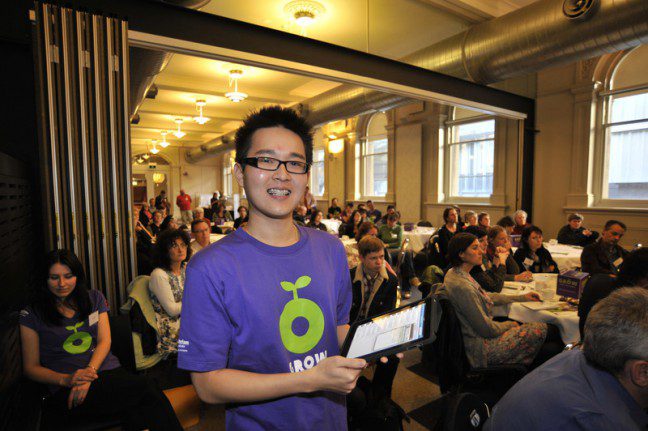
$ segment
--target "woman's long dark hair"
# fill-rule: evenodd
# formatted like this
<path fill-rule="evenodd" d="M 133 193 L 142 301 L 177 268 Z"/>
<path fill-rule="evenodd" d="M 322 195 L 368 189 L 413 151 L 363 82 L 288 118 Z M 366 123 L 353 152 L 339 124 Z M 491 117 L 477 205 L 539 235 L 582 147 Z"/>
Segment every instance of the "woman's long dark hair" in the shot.
<path fill-rule="evenodd" d="M 188 233 L 180 229 L 173 230 L 167 230 L 160 233 L 157 238 L 153 251 L 153 258 L 155 267 L 159 267 L 166 270 L 171 270 L 171 261 L 169 256 L 169 252 L 176 239 L 180 238 L 184 242 L 187 247 L 187 252 L 185 260 L 182 262 L 188 262 L 191 256 L 192 252 L 190 245 L 191 240 Z"/>
<path fill-rule="evenodd" d="M 57 301 L 57 297 L 49 290 L 48 285 L 49 272 L 52 266 L 57 263 L 67 266 L 77 279 L 75 287 L 66 300 L 69 306 L 77 311 L 79 321 L 86 319 L 90 313 L 92 306 L 87 286 L 85 273 L 82 265 L 78 258 L 72 251 L 64 249 L 58 249 L 50 252 L 46 255 L 44 272 L 41 283 L 38 283 L 34 298 L 32 302 L 32 307 L 36 315 L 47 324 L 55 326 L 60 325 L 63 317 L 57 309 L 56 305 Z"/>

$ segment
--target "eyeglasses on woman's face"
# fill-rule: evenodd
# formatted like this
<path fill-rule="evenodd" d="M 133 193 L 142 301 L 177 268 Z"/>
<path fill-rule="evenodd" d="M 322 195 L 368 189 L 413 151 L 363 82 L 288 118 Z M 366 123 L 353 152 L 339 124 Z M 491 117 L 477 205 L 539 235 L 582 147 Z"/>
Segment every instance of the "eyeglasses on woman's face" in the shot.
<path fill-rule="evenodd" d="M 262 170 L 271 171 L 277 171 L 283 163 L 288 173 L 299 174 L 306 174 L 309 170 L 310 166 L 308 163 L 300 161 L 284 161 L 269 157 L 250 157 L 243 159 L 242 163 Z"/>

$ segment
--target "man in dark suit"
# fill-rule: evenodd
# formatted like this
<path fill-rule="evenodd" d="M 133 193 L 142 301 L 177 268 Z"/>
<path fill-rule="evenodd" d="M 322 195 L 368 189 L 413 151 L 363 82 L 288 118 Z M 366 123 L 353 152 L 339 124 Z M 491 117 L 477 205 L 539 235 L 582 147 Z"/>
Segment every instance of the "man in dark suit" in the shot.
<path fill-rule="evenodd" d="M 628 252 L 617 244 L 626 232 L 626 226 L 623 222 L 616 220 L 610 220 L 606 222 L 600 240 L 595 243 L 589 245 L 584 248 L 581 257 L 581 267 L 583 272 L 587 272 L 591 275 L 598 274 L 607 274 L 614 277 L 618 274 L 618 270 Z"/>

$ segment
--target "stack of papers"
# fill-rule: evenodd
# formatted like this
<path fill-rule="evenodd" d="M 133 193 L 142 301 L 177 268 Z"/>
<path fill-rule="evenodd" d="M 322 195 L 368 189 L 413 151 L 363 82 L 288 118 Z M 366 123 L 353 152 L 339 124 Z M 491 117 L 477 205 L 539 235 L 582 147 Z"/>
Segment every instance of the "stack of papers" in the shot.
<path fill-rule="evenodd" d="M 529 309 L 537 311 L 542 310 L 548 310 L 561 307 L 561 303 L 558 301 L 547 301 L 543 302 L 524 302 L 520 304 Z"/>

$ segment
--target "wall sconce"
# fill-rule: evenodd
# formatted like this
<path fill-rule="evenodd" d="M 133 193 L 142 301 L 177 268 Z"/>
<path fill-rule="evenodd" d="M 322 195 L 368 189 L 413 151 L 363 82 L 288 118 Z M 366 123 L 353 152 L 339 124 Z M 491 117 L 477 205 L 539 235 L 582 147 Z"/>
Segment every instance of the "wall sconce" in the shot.
<path fill-rule="evenodd" d="M 328 150 L 330 154 L 336 154 L 341 153 L 344 149 L 344 138 L 339 138 L 337 139 L 329 140 L 328 145 Z"/>

